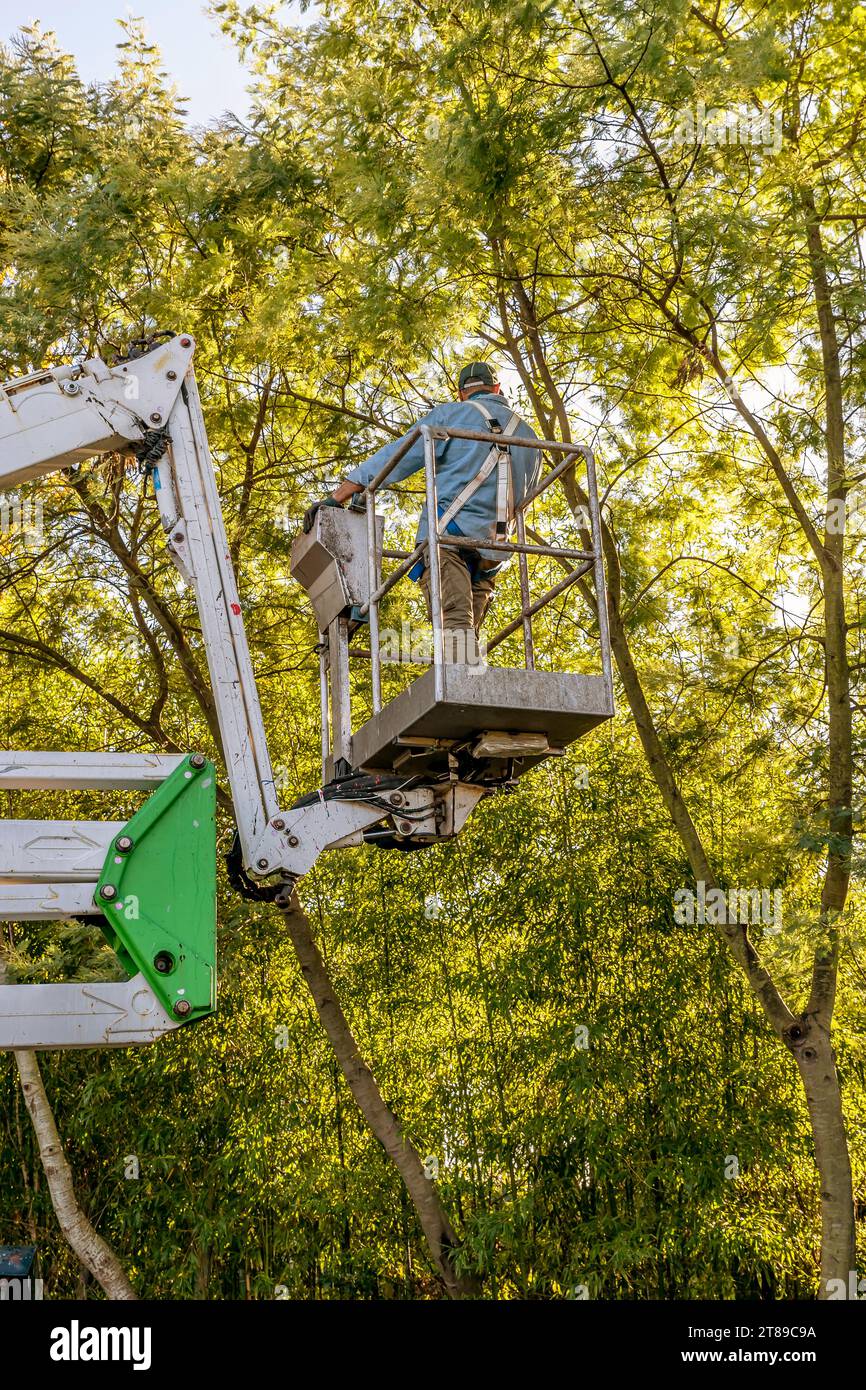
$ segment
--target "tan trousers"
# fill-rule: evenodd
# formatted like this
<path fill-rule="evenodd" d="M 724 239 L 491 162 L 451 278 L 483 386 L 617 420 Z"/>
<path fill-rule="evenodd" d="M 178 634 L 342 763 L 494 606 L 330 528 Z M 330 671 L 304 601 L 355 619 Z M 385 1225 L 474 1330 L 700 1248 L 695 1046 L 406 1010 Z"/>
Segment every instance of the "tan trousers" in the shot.
<path fill-rule="evenodd" d="M 491 601 L 495 583 L 495 576 L 476 571 L 475 582 L 459 552 L 449 547 L 442 547 L 439 552 L 443 625 L 446 636 L 444 642 L 445 661 L 471 663 L 479 661 L 477 637 Z M 429 569 L 425 569 L 420 582 L 425 598 L 428 615 L 432 623 L 432 612 L 429 579 Z"/>

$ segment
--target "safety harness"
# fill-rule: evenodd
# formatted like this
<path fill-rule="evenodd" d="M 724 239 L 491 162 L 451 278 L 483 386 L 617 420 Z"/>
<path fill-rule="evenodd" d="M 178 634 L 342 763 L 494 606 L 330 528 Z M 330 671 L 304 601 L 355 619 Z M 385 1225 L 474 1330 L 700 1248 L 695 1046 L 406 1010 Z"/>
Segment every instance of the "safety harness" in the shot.
<path fill-rule="evenodd" d="M 440 529 L 445 530 L 457 514 L 496 469 L 497 479 L 495 539 L 505 539 L 513 518 L 514 504 L 510 449 L 506 443 L 496 443 L 491 447 L 478 472 L 464 487 L 441 515 L 439 521 Z M 479 402 L 470 398 L 464 403 L 472 405 L 484 417 L 489 431 L 504 438 L 514 435 L 521 421 L 520 416 L 513 411 L 503 428 L 494 414 Z"/>

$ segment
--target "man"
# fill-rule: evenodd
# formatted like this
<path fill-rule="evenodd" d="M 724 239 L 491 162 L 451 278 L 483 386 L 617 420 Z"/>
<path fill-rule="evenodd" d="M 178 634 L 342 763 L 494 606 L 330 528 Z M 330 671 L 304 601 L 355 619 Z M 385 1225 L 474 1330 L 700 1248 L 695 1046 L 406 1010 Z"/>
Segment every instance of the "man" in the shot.
<path fill-rule="evenodd" d="M 445 426 L 502 434 L 502 446 L 464 439 L 436 440 L 435 454 L 438 510 L 447 533 L 488 540 L 506 539 L 516 504 L 536 486 L 540 469 L 540 452 L 526 447 L 508 449 L 509 436 L 536 440 L 535 432 L 510 407 L 488 363 L 471 362 L 459 374 L 459 401 L 439 404 L 418 421 L 418 425 Z M 496 575 L 507 559 L 501 551 L 440 546 L 441 594 L 446 660 L 472 662 L 478 660 L 476 639 L 491 601 Z M 304 531 L 311 529 L 317 509 L 324 505 L 340 505 L 367 486 L 406 439 L 389 442 L 348 475 L 331 496 L 313 504 L 304 516 Z M 417 438 L 386 480 L 389 485 L 407 478 L 424 467 L 423 438 Z M 420 582 L 432 622 L 429 573 L 422 559 L 409 574 Z M 415 544 L 427 535 L 426 507 L 421 516 Z"/>

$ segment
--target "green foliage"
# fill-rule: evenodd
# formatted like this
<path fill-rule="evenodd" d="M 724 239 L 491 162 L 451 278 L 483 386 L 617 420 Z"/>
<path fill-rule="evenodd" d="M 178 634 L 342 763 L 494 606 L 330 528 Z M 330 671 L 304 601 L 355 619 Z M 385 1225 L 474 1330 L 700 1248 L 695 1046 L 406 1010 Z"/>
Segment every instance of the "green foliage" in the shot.
<path fill-rule="evenodd" d="M 848 451 L 862 457 L 864 282 L 854 209 L 863 201 L 859 147 L 866 31 L 862 6 L 809 10 L 776 0 L 727 23 L 681 0 L 657 13 L 612 0 L 586 6 L 330 0 L 307 30 L 285 29 L 269 9 L 214 6 L 244 53 L 257 88 L 252 122 L 190 131 L 158 56 L 129 24 L 118 76 L 89 88 L 38 26 L 0 55 L 0 370 L 4 378 L 170 326 L 195 333 L 197 368 L 281 796 L 287 801 L 318 784 L 316 630 L 287 570 L 291 531 L 309 499 L 452 386 L 464 355 L 492 355 L 506 368 L 509 393 L 547 436 L 573 433 L 599 449 L 623 620 L 662 739 L 721 883 L 783 892 L 781 930 L 758 925 L 754 938 L 779 987 L 799 1008 L 825 931 L 818 908 L 829 830 L 820 574 L 741 405 L 761 418 L 817 526 L 826 476 L 823 361 L 810 288 L 805 192 L 816 191 L 842 348 Z M 415 857 L 348 851 L 321 862 L 302 889 L 340 998 L 386 1097 L 421 1153 L 439 1162 L 438 1188 L 463 1240 L 462 1258 L 493 1297 L 810 1297 L 815 1291 L 820 1199 L 797 1074 L 714 933 L 674 922 L 672 893 L 692 880 L 623 707 L 613 726 L 478 811 L 457 843 Z M 84 1203 L 146 1297 L 367 1298 L 439 1297 L 413 1212 L 396 1175 L 358 1117 L 275 914 L 240 902 L 222 885 L 220 1015 L 135 1054 L 47 1056 L 45 1076 Z M 145 480 L 112 459 L 78 467 L 44 485 L 45 533 L 37 546 L 0 534 L 3 744 L 7 747 L 216 749 L 195 608 L 168 561 Z M 52 1297 L 76 1292 L 78 1272 L 57 1236 L 10 1058 L 1 1065 L 2 1238 L 42 1245 Z M 844 912 L 834 1041 L 846 1102 L 859 1211 L 864 1204 L 864 898 L 859 874 Z M 16 978 L 99 977 L 107 965 L 91 932 L 18 924 L 3 955 Z M 778 112 L 784 135 L 779 148 L 671 136 L 696 105 Z M 863 804 L 862 629 L 865 524 L 852 515 L 845 574 L 855 695 L 855 807 Z M 594 635 L 574 604 L 539 619 L 539 650 L 558 669 L 585 669 Z M 51 803 L 55 816 L 126 819 L 137 800 L 63 793 Z M 44 815 L 42 794 L 3 792 L 7 816 Z M 575 525 L 564 492 L 537 524 L 572 537 Z M 418 609 L 410 595 L 393 602 L 394 624 Z M 500 612 L 515 598 L 513 574 L 499 585 Z"/>

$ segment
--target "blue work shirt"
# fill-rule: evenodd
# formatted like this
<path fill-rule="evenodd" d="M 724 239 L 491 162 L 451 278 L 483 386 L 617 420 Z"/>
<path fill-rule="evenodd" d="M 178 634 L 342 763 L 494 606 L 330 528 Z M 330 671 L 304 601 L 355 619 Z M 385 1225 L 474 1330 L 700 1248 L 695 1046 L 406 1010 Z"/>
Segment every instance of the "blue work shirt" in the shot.
<path fill-rule="evenodd" d="M 435 468 L 439 511 L 443 514 L 469 481 L 477 475 L 493 446 L 488 442 L 458 439 L 435 440 Z M 468 536 L 494 540 L 497 515 L 497 472 L 495 468 L 459 511 L 446 530 Z M 438 404 L 415 425 L 445 426 L 484 431 L 490 428 L 481 413 L 466 400 Z M 535 449 L 515 447 L 510 450 L 513 497 L 517 504 L 536 486 L 540 474 L 540 452 Z M 412 430 L 400 439 L 388 442 L 356 468 L 345 474 L 348 480 L 366 487 L 386 464 Z M 386 479 L 386 485 L 394 484 L 424 468 L 424 440 L 419 436 Z M 480 391 L 473 394 L 505 429 L 513 411 L 502 394 Z M 514 438 L 538 439 L 531 427 L 521 420 L 513 434 Z M 426 506 L 422 509 L 415 545 L 427 536 Z M 479 554 L 491 563 L 502 562 L 504 553 L 479 549 Z"/>

